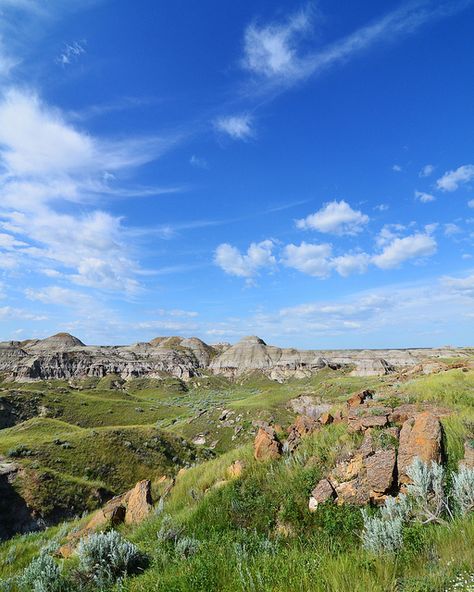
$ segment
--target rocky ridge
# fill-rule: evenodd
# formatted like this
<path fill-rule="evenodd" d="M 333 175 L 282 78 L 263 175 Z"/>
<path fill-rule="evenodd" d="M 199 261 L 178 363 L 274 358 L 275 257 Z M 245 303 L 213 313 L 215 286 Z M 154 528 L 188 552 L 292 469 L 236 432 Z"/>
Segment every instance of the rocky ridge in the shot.
<path fill-rule="evenodd" d="M 24 381 L 47 379 L 65 379 L 106 376 L 113 373 L 125 379 L 142 377 L 157 378 L 172 376 L 184 380 L 207 373 L 235 378 L 253 371 L 260 371 L 271 379 L 281 382 L 289 378 L 305 378 L 324 368 L 349 367 L 353 376 L 378 376 L 398 372 L 406 373 L 418 371 L 430 372 L 442 369 L 443 365 L 439 358 L 459 358 L 461 363 L 468 355 L 461 349 L 448 348 L 440 349 L 371 350 L 303 350 L 270 346 L 256 336 L 245 337 L 233 346 L 226 344 L 209 345 L 197 338 L 160 337 L 151 341 L 125 346 L 87 346 L 77 338 L 64 332 L 45 339 L 35 340 L 0 342 L 0 373 L 10 380 Z"/>

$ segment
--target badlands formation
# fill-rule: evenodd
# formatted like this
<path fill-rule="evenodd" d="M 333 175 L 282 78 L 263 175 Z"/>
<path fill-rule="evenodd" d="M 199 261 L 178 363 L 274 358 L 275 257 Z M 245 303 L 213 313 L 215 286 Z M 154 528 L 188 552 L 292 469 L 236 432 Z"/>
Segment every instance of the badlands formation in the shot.
<path fill-rule="evenodd" d="M 173 376 L 184 380 L 209 373 L 234 378 L 257 370 L 273 380 L 281 382 L 289 378 L 304 378 L 325 367 L 336 368 L 347 367 L 353 376 L 380 376 L 392 373 L 429 372 L 439 369 L 441 358 L 459 358 L 461 362 L 468 354 L 460 348 L 369 350 L 301 350 L 267 345 L 262 339 L 254 336 L 245 337 L 234 345 L 226 344 L 208 345 L 198 338 L 160 337 L 151 341 L 127 346 L 87 346 L 77 338 L 66 333 L 60 333 L 46 339 L 0 342 L 0 371 L 8 380 L 23 381 L 46 379 L 66 379 L 104 376 L 114 374 L 126 379 L 139 377 L 158 378 Z"/>

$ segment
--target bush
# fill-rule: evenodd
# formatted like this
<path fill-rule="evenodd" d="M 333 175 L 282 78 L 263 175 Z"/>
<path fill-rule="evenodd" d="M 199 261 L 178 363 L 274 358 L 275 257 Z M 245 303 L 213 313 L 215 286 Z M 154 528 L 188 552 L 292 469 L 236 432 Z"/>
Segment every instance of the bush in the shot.
<path fill-rule="evenodd" d="M 364 522 L 363 541 L 363 545 L 365 549 L 375 554 L 392 553 L 400 549 L 403 542 L 402 530 L 403 524 L 402 518 L 398 517 L 389 518 L 382 516 L 370 516 L 364 509 L 362 512 Z"/>
<path fill-rule="evenodd" d="M 134 544 L 126 540 L 117 532 L 113 530 L 94 534 L 82 539 L 79 543 L 77 551 L 79 558 L 79 572 L 88 579 L 99 585 L 104 585 L 111 583 L 128 574 L 136 573 L 145 564 L 145 558 Z"/>
<path fill-rule="evenodd" d="M 430 464 L 422 462 L 417 456 L 407 471 L 412 483 L 407 486 L 408 495 L 412 505 L 412 512 L 415 518 L 425 523 L 442 521 L 442 516 L 448 508 L 447 500 L 444 487 L 444 469 L 441 465 L 433 461 Z"/>
<path fill-rule="evenodd" d="M 194 555 L 198 552 L 201 544 L 197 539 L 190 537 L 184 536 L 177 541 L 175 547 L 175 552 L 180 558 L 185 559 Z"/>
<path fill-rule="evenodd" d="M 452 495 L 454 499 L 454 504 L 458 513 L 463 516 L 474 510 L 474 469 L 469 468 L 462 466 L 458 473 L 453 475 L 452 482 Z"/>
<path fill-rule="evenodd" d="M 162 520 L 160 529 L 157 534 L 157 538 L 159 543 L 165 543 L 169 542 L 176 543 L 182 534 L 184 529 L 180 526 L 175 523 L 168 514 L 164 515 Z"/>
<path fill-rule="evenodd" d="M 18 586 L 21 591 L 28 592 L 62 592 L 66 590 L 59 566 L 51 556 L 43 553 L 38 557 L 32 560 L 30 564 L 25 569 L 18 580 Z"/>

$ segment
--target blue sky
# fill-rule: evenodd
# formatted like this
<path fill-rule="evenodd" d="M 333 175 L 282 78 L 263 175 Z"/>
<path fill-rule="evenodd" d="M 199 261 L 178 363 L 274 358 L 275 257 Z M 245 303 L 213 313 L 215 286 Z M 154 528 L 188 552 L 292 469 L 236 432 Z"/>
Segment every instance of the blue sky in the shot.
<path fill-rule="evenodd" d="M 468 0 L 396 2 L 322 0 L 308 3 L 188 1 L 161 2 L 142 0 L 139 10 L 131 2 L 0 0 L 0 340 L 42 337 L 65 329 L 89 343 L 128 343 L 148 340 L 158 335 L 196 335 L 208 342 L 235 341 L 247 334 L 257 334 L 272 344 L 319 348 L 472 345 L 474 317 L 474 181 L 473 50 L 474 2 Z"/>

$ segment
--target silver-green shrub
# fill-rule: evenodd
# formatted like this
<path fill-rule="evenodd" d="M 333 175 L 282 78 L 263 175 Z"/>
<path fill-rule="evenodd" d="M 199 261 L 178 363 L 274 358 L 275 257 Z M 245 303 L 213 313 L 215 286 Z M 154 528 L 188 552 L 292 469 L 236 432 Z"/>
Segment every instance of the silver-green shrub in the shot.
<path fill-rule="evenodd" d="M 59 566 L 52 557 L 43 553 L 30 562 L 18 579 L 18 587 L 23 592 L 62 592 L 66 590 Z"/>
<path fill-rule="evenodd" d="M 474 469 L 462 466 L 457 473 L 453 475 L 452 484 L 452 495 L 455 507 L 458 513 L 463 516 L 474 510 Z"/>
<path fill-rule="evenodd" d="M 416 457 L 411 465 L 407 470 L 407 475 L 411 478 L 411 482 L 407 487 L 407 494 L 411 502 L 412 509 L 411 512 L 415 520 L 425 523 L 442 521 L 443 514 L 449 509 L 445 492 L 445 485 L 444 470 L 442 465 L 435 462 L 427 463 L 423 462 L 419 457 Z"/>
<path fill-rule="evenodd" d="M 175 551 L 178 556 L 183 559 L 190 557 L 196 554 L 199 550 L 201 544 L 200 541 L 192 537 L 183 536 L 176 542 L 175 547 Z"/>
<path fill-rule="evenodd" d="M 389 518 L 382 516 L 370 516 L 364 509 L 362 512 L 364 522 L 363 541 L 363 545 L 365 549 L 375 554 L 392 553 L 401 548 L 403 541 L 402 530 L 403 522 L 400 517 Z"/>
<path fill-rule="evenodd" d="M 99 586 L 114 582 L 126 575 L 136 572 L 144 562 L 144 557 L 135 545 L 125 539 L 115 530 L 93 534 L 80 540 L 77 550 L 79 560 L 79 571 Z"/>

